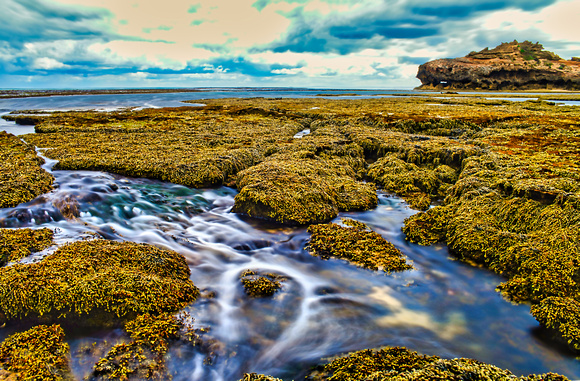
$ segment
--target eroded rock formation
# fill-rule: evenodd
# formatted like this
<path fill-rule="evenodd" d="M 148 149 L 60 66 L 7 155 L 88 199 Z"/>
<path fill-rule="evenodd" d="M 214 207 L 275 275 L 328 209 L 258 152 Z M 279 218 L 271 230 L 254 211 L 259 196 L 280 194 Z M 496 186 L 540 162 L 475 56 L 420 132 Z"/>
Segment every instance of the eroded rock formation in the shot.
<path fill-rule="evenodd" d="M 552 89 L 580 90 L 580 60 L 565 60 L 553 53 L 545 50 L 542 45 L 538 43 L 534 44 L 528 41 L 521 42 L 515 41 L 502 44 L 493 49 L 486 48 L 479 52 L 471 52 L 465 57 L 450 59 L 440 59 L 428 62 L 419 67 L 417 77 L 422 83 L 420 89 L 462 89 L 507 90 Z"/>

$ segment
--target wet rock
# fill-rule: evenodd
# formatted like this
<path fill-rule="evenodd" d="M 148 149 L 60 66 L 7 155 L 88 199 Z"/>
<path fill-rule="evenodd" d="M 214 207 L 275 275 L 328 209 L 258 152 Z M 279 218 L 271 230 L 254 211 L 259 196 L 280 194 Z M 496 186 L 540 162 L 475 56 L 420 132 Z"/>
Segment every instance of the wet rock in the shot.
<path fill-rule="evenodd" d="M 246 270 L 240 275 L 240 279 L 247 295 L 254 297 L 267 297 L 272 296 L 282 287 L 281 282 L 285 278 L 274 274 L 264 274 L 251 270 Z"/>
<path fill-rule="evenodd" d="M 306 249 L 313 255 L 326 259 L 330 257 L 345 259 L 354 264 L 374 270 L 382 270 L 387 272 L 408 270 L 414 268 L 407 263 L 402 253 L 392 244 L 384 239 L 377 233 L 372 231 L 364 224 L 357 221 L 345 219 L 343 223 L 348 226 L 341 226 L 335 223 L 316 225 L 312 225 L 307 229 L 311 236 Z"/>
<path fill-rule="evenodd" d="M 184 258 L 177 253 L 142 244 L 96 240 L 72 243 L 61 247 L 53 254 L 36 263 L 15 265 L 0 269 L 0 309 L 8 321 L 23 319 L 41 320 L 65 319 L 69 325 L 114 325 L 143 313 L 158 313 L 179 310 L 196 299 L 199 291 L 189 279 L 190 272 Z"/>
<path fill-rule="evenodd" d="M 471 359 L 460 358 L 456 359 L 442 359 L 437 356 L 425 356 L 409 350 L 403 347 L 388 347 L 384 349 L 374 350 L 368 349 L 350 353 L 345 356 L 338 358 L 310 373 L 307 379 L 314 381 L 332 380 L 336 381 L 369 380 L 417 381 L 424 380 L 463 380 L 468 379 L 472 380 L 493 381 L 499 380 L 512 381 L 520 380 L 525 381 L 543 380 L 548 381 L 568 381 L 566 377 L 552 373 L 517 377 L 509 371 Z"/>
<path fill-rule="evenodd" d="M 69 367 L 68 360 L 69 346 L 64 341 L 64 332 L 59 325 L 39 325 L 24 332 L 16 333 L 6 338 L 0 345 L 0 363 L 5 372 L 0 378 L 4 380 L 43 380 L 52 381 L 73 380 Z"/>
<path fill-rule="evenodd" d="M 0 208 L 13 207 L 25 202 L 29 201 L 38 196 L 51 190 L 54 177 L 41 168 L 44 160 L 38 157 L 33 147 L 23 142 L 20 138 L 0 130 Z"/>
<path fill-rule="evenodd" d="M 38 252 L 44 250 L 52 245 L 53 231 L 47 228 L 41 229 L 0 229 L 0 265 L 6 264 L 7 262 L 20 260 L 34 252 Z"/>

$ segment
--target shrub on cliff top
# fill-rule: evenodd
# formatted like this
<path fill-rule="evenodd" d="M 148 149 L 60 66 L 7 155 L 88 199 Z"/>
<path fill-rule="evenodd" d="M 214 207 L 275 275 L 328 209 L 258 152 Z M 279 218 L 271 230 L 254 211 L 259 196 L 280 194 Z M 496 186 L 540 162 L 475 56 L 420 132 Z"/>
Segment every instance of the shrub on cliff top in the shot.
<path fill-rule="evenodd" d="M 156 313 L 178 310 L 196 299 L 199 291 L 189 279 L 189 269 L 183 257 L 175 252 L 160 249 L 149 245 L 126 242 L 114 242 L 103 240 L 74 242 L 64 246 L 40 262 L 31 264 L 20 264 L 0 269 L 0 310 L 6 320 L 12 320 L 26 318 L 38 319 L 46 316 L 50 318 L 62 317 L 74 319 L 75 324 L 106 324 L 116 318 L 124 320 L 146 312 Z"/>

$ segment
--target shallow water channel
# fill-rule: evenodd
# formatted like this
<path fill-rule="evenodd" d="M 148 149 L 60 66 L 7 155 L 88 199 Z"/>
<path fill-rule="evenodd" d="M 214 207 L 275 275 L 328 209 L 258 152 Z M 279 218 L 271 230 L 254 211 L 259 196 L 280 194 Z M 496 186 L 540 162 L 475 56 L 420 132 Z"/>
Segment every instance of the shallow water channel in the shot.
<path fill-rule="evenodd" d="M 404 219 L 414 213 L 401 199 L 379 193 L 379 206 L 372 211 L 342 214 L 366 223 L 398 247 L 412 260 L 416 270 L 388 275 L 358 268 L 340 260 L 322 260 L 311 256 L 303 249 L 309 236 L 304 228 L 287 228 L 271 226 L 262 222 L 245 220 L 230 212 L 236 191 L 227 187 L 200 190 L 158 181 L 122 177 L 101 172 L 53 171 L 58 189 L 16 208 L 0 209 L 0 227 L 48 227 L 56 231 L 56 241 L 60 244 L 98 233 L 106 238 L 150 243 L 177 251 L 186 257 L 192 272 L 191 278 L 201 290 L 215 292 L 215 298 L 201 298 L 188 308 L 198 326 L 210 327 L 210 334 L 224 345 L 211 365 L 203 363 L 204 356 L 194 351 L 173 353 L 169 362 L 175 380 L 235 380 L 248 371 L 270 374 L 288 380 L 302 378 L 306 370 L 322 358 L 342 352 L 385 345 L 400 345 L 428 354 L 446 357 L 471 357 L 523 374 L 555 371 L 573 378 L 580 378 L 580 362 L 544 343 L 533 334 L 537 324 L 526 305 L 512 305 L 493 290 L 502 279 L 487 271 L 450 260 L 445 245 L 423 247 L 406 242 L 400 230 Z M 253 299 L 246 297 L 238 277 L 246 269 L 259 269 L 287 276 L 282 289 L 273 298 Z M 107 342 L 110 347 L 123 338 L 121 330 L 93 332 L 79 332 L 68 338 L 73 356 L 72 365 L 77 378 L 83 378 L 98 358 L 75 355 L 82 345 Z M 54 201 L 73 196 L 79 203 L 81 215 L 78 221 L 67 221 L 53 205 Z"/>
<path fill-rule="evenodd" d="M 387 345 L 402 346 L 427 354 L 449 358 L 468 357 L 506 368 L 518 375 L 552 371 L 580 380 L 580 362 L 567 352 L 542 339 L 538 332 L 538 324 L 529 313 L 529 305 L 512 305 L 494 290 L 503 279 L 491 272 L 450 259 L 446 245 L 424 247 L 406 242 L 401 231 L 404 219 L 414 213 L 401 199 L 379 192 L 379 206 L 375 210 L 339 215 L 362 221 L 393 243 L 412 261 L 415 270 L 388 275 L 359 268 L 340 260 L 323 260 L 310 256 L 304 249 L 309 236 L 305 228 L 287 228 L 247 219 L 230 212 L 237 192 L 232 188 L 194 189 L 153 180 L 130 178 L 100 172 L 78 171 L 51 171 L 56 179 L 56 190 L 15 208 L 0 209 L 0 228 L 49 227 L 55 231 L 55 242 L 60 244 L 97 235 L 110 239 L 149 243 L 174 250 L 185 256 L 191 269 L 191 278 L 204 295 L 215 294 L 212 298 L 201 297 L 187 309 L 199 327 L 209 327 L 210 335 L 222 344 L 211 364 L 204 363 L 205 355 L 192 350 L 177 349 L 170 353 L 168 364 L 176 380 L 237 380 L 246 372 L 265 373 L 288 380 L 302 379 L 310 367 L 319 363 L 323 358 L 344 352 Z M 71 364 L 76 377 L 81 379 L 90 372 L 98 356 L 85 353 L 82 348 L 95 342 L 107 349 L 126 338 L 121 329 L 69 333 L 67 340 L 71 346 Z M 276 273 L 287 277 L 282 289 L 272 298 L 250 299 L 245 294 L 238 276 L 247 268 Z M 80 217 L 75 221 L 66 220 L 54 205 L 58 200 L 72 198 L 79 202 Z M 41 104 L 49 101 L 28 99 L 17 105 L 8 105 L 5 109 L 44 108 Z M 56 249 L 51 248 L 27 261 L 34 261 Z M 9 328 L 0 330 L 0 339 L 11 333 Z M 17 133 L 28 127 L 9 125 Z M 50 171 L 54 162 L 48 161 L 45 168 Z"/>

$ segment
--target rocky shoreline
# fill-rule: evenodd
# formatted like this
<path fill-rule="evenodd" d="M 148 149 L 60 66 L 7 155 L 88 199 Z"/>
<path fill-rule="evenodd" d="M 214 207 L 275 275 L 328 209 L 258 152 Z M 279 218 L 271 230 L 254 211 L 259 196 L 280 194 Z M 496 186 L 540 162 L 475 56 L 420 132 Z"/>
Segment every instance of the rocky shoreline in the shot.
<path fill-rule="evenodd" d="M 426 245 L 445 241 L 458 259 L 484 266 L 506 277 L 498 289 L 512 301 L 532 304 L 532 313 L 543 327 L 578 351 L 580 325 L 573 315 L 580 304 L 579 254 L 580 228 L 580 111 L 573 107 L 559 107 L 544 101 L 511 103 L 469 98 L 446 100 L 408 98 L 395 100 L 253 99 L 205 100 L 206 106 L 194 109 L 165 109 L 110 112 L 58 112 L 38 116 L 37 133 L 25 136 L 28 145 L 3 144 L 0 148 L 10 164 L 13 150 L 33 153 L 32 146 L 47 148 L 45 155 L 58 161 L 57 169 L 100 170 L 140 177 L 148 177 L 196 187 L 228 185 L 238 189 L 233 212 L 286 225 L 309 225 L 313 238 L 309 246 L 316 255 L 345 257 L 356 265 L 388 270 L 384 263 L 396 263 L 393 272 L 411 268 L 398 257 L 366 259 L 370 253 L 359 241 L 377 242 L 377 236 L 355 221 L 348 228 L 326 223 L 341 211 L 366 210 L 376 207 L 376 187 L 401 196 L 414 208 L 426 211 L 407 219 L 404 230 L 408 240 Z M 67 329 L 66 317 L 86 316 L 88 321 L 99 325 L 103 316 L 115 315 L 117 326 L 124 326 L 133 341 L 110 351 L 96 366 L 92 379 L 163 378 L 165 348 L 175 342 L 201 345 L 202 339 L 188 333 L 187 325 L 166 316 L 196 299 L 198 291 L 188 278 L 186 262 L 176 253 L 142 245 L 95 240 L 64 246 L 37 264 L 18 264 L 0 269 L 0 289 L 9 290 L 19 284 L 49 282 L 39 290 L 30 285 L 17 299 L 6 298 L 0 309 L 7 323 L 26 319 L 44 324 L 60 323 Z M 400 349 L 358 352 L 323 369 L 312 379 L 419 379 L 427 375 L 448 376 L 475 372 L 485 379 L 517 379 L 512 373 L 471 360 L 441 360 Z M 158 295 L 168 303 L 149 306 L 150 295 L 141 295 L 134 286 L 145 279 L 160 286 Z M 105 296 L 82 290 L 107 279 L 118 280 Z M 89 259 L 105 252 L 124 265 L 100 268 Z M 39 330 L 49 332 L 59 352 L 63 352 L 61 329 L 43 325 Z M 0 361 L 7 372 L 21 372 L 24 367 L 6 357 Z M 18 164 L 34 177 L 41 166 L 38 159 Z M 51 379 L 67 379 L 66 362 L 56 357 L 58 370 Z M 75 276 L 78 268 L 90 268 L 97 274 L 89 281 Z M 7 183 L 6 194 L 21 195 L 21 180 Z M 3 344 L 7 350 L 21 350 L 24 341 L 15 337 Z M 551 375 L 522 377 L 527 380 L 567 380 L 564 376 Z M 374 361 L 365 372 L 351 364 Z M 71 287 L 84 296 L 71 299 L 66 287 Z M 327 248 L 323 243 L 333 236 L 339 246 Z M 47 190 L 38 190 L 17 202 L 27 201 Z M 21 242 L 23 251 L 38 251 L 28 242 Z M 255 380 L 272 378 L 249 374 L 244 379 Z M 298 139 L 293 136 L 307 128 L 312 132 Z M 8 178 L 16 172 L 8 168 L 1 173 Z M 140 368 L 138 358 L 148 359 Z M 204 349 L 211 356 L 210 344 Z"/>

